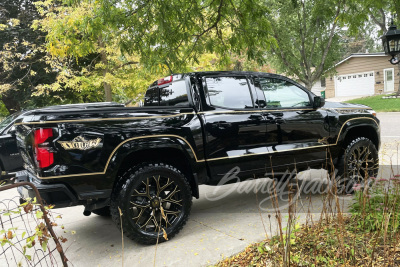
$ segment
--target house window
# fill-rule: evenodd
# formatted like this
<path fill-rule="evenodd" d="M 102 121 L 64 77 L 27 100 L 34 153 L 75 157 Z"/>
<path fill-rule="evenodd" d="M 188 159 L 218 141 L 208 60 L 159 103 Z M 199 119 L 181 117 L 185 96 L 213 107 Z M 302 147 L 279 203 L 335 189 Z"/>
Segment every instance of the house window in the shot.
<path fill-rule="evenodd" d="M 321 79 L 321 87 L 326 87 L 326 80 L 323 76 Z"/>
<path fill-rule="evenodd" d="M 373 72 L 369 74 L 369 76 L 373 76 L 375 74 Z"/>
<path fill-rule="evenodd" d="M 362 78 L 362 75 L 360 74 L 357 76 L 360 78 Z"/>
<path fill-rule="evenodd" d="M 357 75 L 353 75 L 353 78 L 357 78 Z"/>
<path fill-rule="evenodd" d="M 368 77 L 368 74 L 364 74 L 364 77 Z"/>
<path fill-rule="evenodd" d="M 343 79 L 346 79 L 346 76 L 343 76 Z"/>
<path fill-rule="evenodd" d="M 351 76 L 348 76 L 348 79 L 351 79 Z"/>

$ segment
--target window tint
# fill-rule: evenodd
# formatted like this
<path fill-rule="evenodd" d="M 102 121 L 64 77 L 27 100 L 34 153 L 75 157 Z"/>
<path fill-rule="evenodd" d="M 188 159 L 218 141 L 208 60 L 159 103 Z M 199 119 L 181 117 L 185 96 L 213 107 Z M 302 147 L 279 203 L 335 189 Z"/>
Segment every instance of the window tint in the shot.
<path fill-rule="evenodd" d="M 280 108 L 303 107 L 307 107 L 311 106 L 309 95 L 304 91 L 298 87 L 291 83 L 282 80 L 270 78 L 260 78 L 260 87 L 264 92 L 266 100 L 267 107 L 272 108 Z"/>
<path fill-rule="evenodd" d="M 245 77 L 207 77 L 206 80 L 207 88 L 207 92 L 211 105 L 230 108 L 238 108 L 242 109 L 247 108 L 253 108 L 252 100 L 249 88 L 247 81 Z"/>
<path fill-rule="evenodd" d="M 161 85 L 160 92 L 160 106 L 187 106 L 189 105 L 186 86 L 185 80 L 181 80 L 172 83 L 163 88 Z"/>
<path fill-rule="evenodd" d="M 161 85 L 160 87 L 156 86 L 148 89 L 145 96 L 144 101 L 144 106 L 188 106 L 189 104 L 186 87 L 186 84 L 184 80 L 179 80 L 169 84 Z"/>
<path fill-rule="evenodd" d="M 144 100 L 144 106 L 157 106 L 159 105 L 159 101 L 158 88 L 156 87 L 152 88 L 149 88 L 146 92 L 146 94 Z"/>

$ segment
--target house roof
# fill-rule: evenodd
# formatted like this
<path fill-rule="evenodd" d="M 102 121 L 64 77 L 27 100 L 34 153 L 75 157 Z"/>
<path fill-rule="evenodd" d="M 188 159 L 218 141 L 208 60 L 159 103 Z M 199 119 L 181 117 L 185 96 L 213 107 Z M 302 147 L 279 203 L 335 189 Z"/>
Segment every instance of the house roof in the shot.
<path fill-rule="evenodd" d="M 351 58 L 362 57 L 373 57 L 382 56 L 386 56 L 384 52 L 379 52 L 377 53 L 356 53 L 352 54 L 336 64 L 335 63 L 335 67 L 343 63 Z"/>

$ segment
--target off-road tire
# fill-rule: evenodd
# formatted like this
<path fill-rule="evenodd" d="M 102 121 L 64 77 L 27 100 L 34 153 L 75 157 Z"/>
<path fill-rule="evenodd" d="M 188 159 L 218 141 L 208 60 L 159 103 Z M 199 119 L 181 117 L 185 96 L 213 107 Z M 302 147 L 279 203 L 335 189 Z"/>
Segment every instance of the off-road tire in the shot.
<path fill-rule="evenodd" d="M 105 217 L 109 217 L 111 216 L 110 207 L 110 206 L 105 206 L 105 207 L 98 209 L 92 210 L 91 212 L 97 215 Z"/>
<path fill-rule="evenodd" d="M 168 240 L 177 234 L 183 227 L 187 221 L 189 216 L 192 204 L 192 194 L 190 185 L 184 175 L 176 168 L 170 165 L 162 163 L 144 163 L 131 168 L 122 175 L 117 182 L 112 193 L 110 207 L 111 215 L 114 222 L 123 233 L 129 238 L 143 244 L 153 244 L 157 243 L 157 238 L 159 243 L 166 241 L 164 237 L 166 232 Z M 162 209 L 167 217 L 166 221 L 162 215 L 160 207 L 153 207 L 159 199 L 159 205 L 169 206 L 172 211 Z M 143 226 L 139 220 L 144 219 L 147 223 L 147 218 L 153 217 L 157 222 L 157 226 L 152 219 L 149 231 L 147 231 L 149 224 L 145 225 L 143 231 Z M 161 194 L 159 189 L 171 182 L 174 183 L 166 188 L 171 191 L 164 190 Z M 141 208 L 146 205 L 150 208 Z M 160 197 L 156 198 L 159 191 Z M 151 193 L 151 198 L 146 196 Z M 120 219 L 120 208 L 122 215 Z M 170 196 L 174 190 L 174 195 Z M 154 188 L 158 189 L 153 192 Z M 157 221 L 160 219 L 161 224 Z"/>
<path fill-rule="evenodd" d="M 366 182 L 364 178 L 376 177 L 378 172 L 379 163 L 379 159 L 378 152 L 375 146 L 371 140 L 365 137 L 359 137 L 349 142 L 345 148 L 343 153 L 339 159 L 338 163 L 336 168 L 337 172 L 335 176 L 337 184 L 338 193 L 349 194 L 354 193 L 354 184 L 358 184 Z M 357 164 L 354 158 L 356 154 L 360 154 L 360 150 L 362 153 L 358 156 L 362 156 L 367 152 L 367 160 L 358 160 Z"/>

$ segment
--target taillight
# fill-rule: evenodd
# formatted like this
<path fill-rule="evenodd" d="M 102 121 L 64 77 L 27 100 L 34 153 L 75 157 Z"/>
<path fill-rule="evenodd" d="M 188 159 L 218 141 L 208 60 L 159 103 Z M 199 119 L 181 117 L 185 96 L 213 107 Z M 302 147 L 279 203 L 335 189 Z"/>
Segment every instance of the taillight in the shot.
<path fill-rule="evenodd" d="M 53 137 L 53 130 L 50 128 L 42 128 L 34 131 L 34 146 L 36 157 L 36 159 L 38 163 L 39 168 L 45 168 L 53 164 L 54 162 L 54 154 L 50 151 L 48 146 L 49 144 L 50 143 L 46 142 L 49 138 Z"/>
<path fill-rule="evenodd" d="M 157 81 L 157 84 L 159 85 L 168 84 L 166 83 L 171 83 L 173 80 L 173 76 L 167 76 L 169 77 L 162 78 Z"/>

